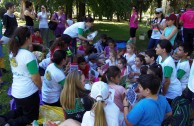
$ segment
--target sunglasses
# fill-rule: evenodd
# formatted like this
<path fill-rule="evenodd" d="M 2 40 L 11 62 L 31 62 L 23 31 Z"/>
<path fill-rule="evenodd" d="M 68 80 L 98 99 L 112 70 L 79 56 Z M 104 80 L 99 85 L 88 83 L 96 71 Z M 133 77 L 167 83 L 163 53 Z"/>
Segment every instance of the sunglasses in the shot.
<path fill-rule="evenodd" d="M 41 7 L 41 9 L 46 9 L 43 7 Z"/>
<path fill-rule="evenodd" d="M 160 14 L 160 12 L 155 12 L 155 14 Z"/>

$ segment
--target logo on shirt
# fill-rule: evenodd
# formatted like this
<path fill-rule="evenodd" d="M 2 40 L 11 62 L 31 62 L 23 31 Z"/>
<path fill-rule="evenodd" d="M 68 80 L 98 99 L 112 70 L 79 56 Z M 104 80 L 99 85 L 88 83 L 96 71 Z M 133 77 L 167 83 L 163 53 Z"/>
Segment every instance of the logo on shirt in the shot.
<path fill-rule="evenodd" d="M 13 56 L 11 59 L 10 57 L 10 62 L 11 66 L 16 67 L 18 66 L 17 62 Z"/>
<path fill-rule="evenodd" d="M 51 79 L 51 75 L 49 71 L 46 71 L 46 79 L 49 81 L 53 80 Z"/>

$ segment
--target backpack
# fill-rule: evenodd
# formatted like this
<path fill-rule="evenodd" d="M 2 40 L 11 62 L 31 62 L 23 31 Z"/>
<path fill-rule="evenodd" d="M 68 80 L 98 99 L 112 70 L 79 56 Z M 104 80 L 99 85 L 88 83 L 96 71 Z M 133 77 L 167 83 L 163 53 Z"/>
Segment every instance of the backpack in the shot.
<path fill-rule="evenodd" d="M 173 114 L 167 118 L 162 122 L 162 126 L 186 126 L 184 125 L 189 124 L 190 116 L 191 105 L 189 100 L 184 98 L 184 97 L 179 96 L 177 97 L 173 100 L 171 105 Z"/>

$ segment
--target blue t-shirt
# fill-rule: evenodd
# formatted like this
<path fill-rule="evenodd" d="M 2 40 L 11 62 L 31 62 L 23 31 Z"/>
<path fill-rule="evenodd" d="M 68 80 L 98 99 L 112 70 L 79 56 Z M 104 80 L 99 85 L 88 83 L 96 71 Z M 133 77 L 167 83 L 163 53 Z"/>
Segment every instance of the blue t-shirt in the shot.
<path fill-rule="evenodd" d="M 165 114 L 170 112 L 172 111 L 170 106 L 165 97 L 160 95 L 159 95 L 157 100 L 156 100 L 149 98 L 145 98 L 139 101 L 134 107 L 128 114 L 127 116 L 127 120 L 132 124 L 136 126 L 161 126 L 162 121 L 164 120 Z"/>

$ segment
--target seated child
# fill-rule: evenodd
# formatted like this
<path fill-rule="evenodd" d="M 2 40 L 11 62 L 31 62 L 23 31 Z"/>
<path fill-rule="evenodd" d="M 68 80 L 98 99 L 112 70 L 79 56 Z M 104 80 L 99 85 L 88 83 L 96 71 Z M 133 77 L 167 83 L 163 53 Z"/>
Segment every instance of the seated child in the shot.
<path fill-rule="evenodd" d="M 154 49 L 149 49 L 145 51 L 145 60 L 147 65 L 151 66 L 154 65 L 152 66 L 157 65 L 156 61 L 157 57 L 156 52 Z"/>
<path fill-rule="evenodd" d="M 131 71 L 132 64 L 133 66 L 135 64 L 135 60 L 136 54 L 135 53 L 136 49 L 135 44 L 131 43 L 127 43 L 126 48 L 126 52 L 123 57 L 125 57 L 127 61 L 127 63 Z"/>
<path fill-rule="evenodd" d="M 90 68 L 89 64 L 88 64 L 83 56 L 79 57 L 78 56 L 77 62 L 79 71 L 80 69 L 84 75 L 86 79 L 89 79 L 89 74 Z"/>
<path fill-rule="evenodd" d="M 100 40 L 97 41 L 94 45 L 94 46 L 97 50 L 97 52 L 99 55 L 103 54 L 105 47 L 108 46 L 107 41 L 107 35 L 105 34 L 101 34 L 100 36 Z"/>
<path fill-rule="evenodd" d="M 172 110 L 168 102 L 164 96 L 160 95 L 157 94 L 160 86 L 160 78 L 159 80 L 156 76 L 149 74 L 145 75 L 141 75 L 138 80 L 138 86 L 140 93 L 146 98 L 144 98 L 138 102 L 135 106 L 129 106 L 129 103 L 126 98 L 123 100 L 124 110 L 124 118 L 127 125 L 127 126 L 138 125 L 147 125 L 152 126 L 156 125 L 160 126 L 165 117 L 172 115 Z"/>
<path fill-rule="evenodd" d="M 41 51 L 41 52 L 45 51 L 45 48 L 43 44 L 43 41 L 40 35 L 40 29 L 36 28 L 34 30 L 34 34 L 32 36 L 32 45 L 29 46 L 29 50 L 32 51 Z"/>
<path fill-rule="evenodd" d="M 110 50 L 108 59 L 104 62 L 107 64 L 109 64 L 109 66 L 113 66 L 117 65 L 117 55 L 116 51 L 112 50 Z"/>
<path fill-rule="evenodd" d="M 106 41 L 108 42 L 108 46 L 105 47 L 104 51 L 104 55 L 107 59 L 108 57 L 109 59 L 110 51 L 114 51 L 117 52 L 118 50 L 116 46 L 116 45 L 115 41 L 111 38 L 110 38 Z"/>
<path fill-rule="evenodd" d="M 124 76 L 129 74 L 129 71 L 127 65 L 127 60 L 123 57 L 122 57 L 118 59 L 118 64 L 117 65 L 121 71 L 121 76 Z"/>
<path fill-rule="evenodd" d="M 85 55 L 85 51 L 89 48 L 89 43 L 86 41 L 82 41 L 80 46 L 78 47 L 77 54 L 78 56 L 83 55 Z"/>

